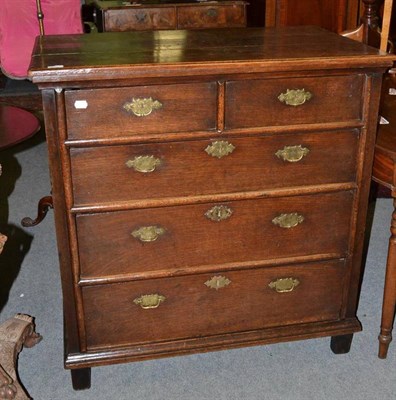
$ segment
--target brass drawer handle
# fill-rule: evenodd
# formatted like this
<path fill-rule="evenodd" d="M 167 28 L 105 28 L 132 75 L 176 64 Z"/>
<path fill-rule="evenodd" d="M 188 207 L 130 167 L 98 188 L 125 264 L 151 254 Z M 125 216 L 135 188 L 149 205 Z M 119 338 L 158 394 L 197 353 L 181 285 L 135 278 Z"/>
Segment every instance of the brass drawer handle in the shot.
<path fill-rule="evenodd" d="M 229 207 L 222 205 L 216 205 L 206 212 L 205 215 L 210 220 L 218 222 L 230 218 L 233 212 Z"/>
<path fill-rule="evenodd" d="M 230 154 L 234 151 L 235 147 L 235 146 L 227 141 L 216 141 L 206 147 L 205 150 L 207 154 L 213 157 L 221 158 Z"/>
<path fill-rule="evenodd" d="M 293 291 L 295 287 L 297 287 L 300 283 L 298 279 L 289 277 L 291 278 L 280 278 L 274 281 L 270 282 L 268 286 L 272 289 L 279 293 L 284 293 Z"/>
<path fill-rule="evenodd" d="M 162 295 L 156 294 L 151 294 L 147 295 L 143 295 L 133 300 L 134 303 L 144 309 L 151 309 L 158 308 L 162 302 L 166 301 L 166 297 Z"/>
<path fill-rule="evenodd" d="M 309 149 L 300 145 L 295 145 L 297 146 L 286 146 L 282 149 L 277 151 L 275 154 L 277 157 L 283 159 L 284 161 L 291 162 L 296 162 L 301 161 L 303 157 L 307 156 L 310 151 Z"/>
<path fill-rule="evenodd" d="M 305 91 L 305 89 L 287 89 L 285 93 L 281 93 L 278 97 L 278 99 L 288 105 L 293 106 L 299 106 L 303 104 L 312 98 L 312 93 L 308 92 L 310 91 Z"/>
<path fill-rule="evenodd" d="M 285 214 L 281 214 L 273 219 L 272 222 L 274 225 L 278 225 L 282 228 L 292 228 L 300 224 L 304 221 L 304 217 L 303 216 L 298 214 L 299 213 L 283 213 Z"/>
<path fill-rule="evenodd" d="M 126 111 L 135 115 L 139 117 L 144 117 L 150 115 L 153 111 L 162 108 L 162 103 L 157 100 L 153 100 L 150 96 L 150 98 L 133 98 L 131 102 L 125 103 L 123 107 Z"/>
<path fill-rule="evenodd" d="M 165 229 L 161 227 L 155 226 L 144 226 L 146 227 L 141 227 L 133 231 L 131 234 L 133 237 L 143 242 L 152 242 L 157 240 L 159 236 L 163 235 L 165 233 Z"/>
<path fill-rule="evenodd" d="M 148 173 L 153 172 L 156 168 L 156 167 L 161 165 L 161 161 L 160 159 L 153 156 L 154 155 L 150 155 L 148 156 L 138 156 L 136 157 L 132 160 L 127 160 L 126 164 L 128 168 L 133 168 L 135 171 L 144 173 Z"/>
<path fill-rule="evenodd" d="M 209 288 L 217 290 L 221 288 L 223 288 L 229 285 L 231 282 L 229 279 L 223 276 L 213 276 L 212 278 L 205 282 L 205 285 Z"/>

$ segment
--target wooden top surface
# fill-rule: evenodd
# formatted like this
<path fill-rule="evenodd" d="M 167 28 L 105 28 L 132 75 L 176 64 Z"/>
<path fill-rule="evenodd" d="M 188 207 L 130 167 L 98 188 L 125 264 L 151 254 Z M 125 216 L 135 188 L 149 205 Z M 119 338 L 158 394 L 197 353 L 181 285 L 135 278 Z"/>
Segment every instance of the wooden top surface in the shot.
<path fill-rule="evenodd" d="M 390 67 L 395 56 L 379 52 L 378 50 L 317 27 L 287 27 L 285 28 L 246 28 L 199 30 L 192 31 L 182 30 L 134 32 L 112 32 L 97 34 L 46 36 L 37 38 L 29 74 L 35 83 L 86 81 L 105 79 L 123 79 L 144 78 L 158 76 L 176 76 L 181 74 L 185 76 L 244 73 L 253 73 L 296 70 L 372 67 Z"/>
<path fill-rule="evenodd" d="M 247 4 L 247 1 L 237 0 L 217 0 L 219 1 L 203 0 L 198 1 L 190 0 L 148 0 L 136 1 L 132 0 L 128 1 L 122 0 L 94 0 L 87 3 L 90 4 L 95 4 L 99 8 L 103 10 L 116 9 L 121 9 L 132 8 L 142 6 L 161 6 L 184 5 L 190 5 L 192 4 L 198 6 L 224 5 L 231 4 Z"/>

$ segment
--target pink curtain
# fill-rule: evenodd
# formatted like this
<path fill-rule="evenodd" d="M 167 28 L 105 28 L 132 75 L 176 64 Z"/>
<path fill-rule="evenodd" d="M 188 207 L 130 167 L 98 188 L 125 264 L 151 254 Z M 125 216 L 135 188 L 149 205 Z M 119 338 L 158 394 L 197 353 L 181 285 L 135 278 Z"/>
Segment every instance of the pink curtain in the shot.
<path fill-rule="evenodd" d="M 36 0 L 1 0 L 0 11 L 0 64 L 1 68 L 6 75 L 16 79 L 26 79 L 35 38 L 39 35 L 39 24 L 37 16 Z M 81 0 L 41 0 L 44 22 L 45 35 L 58 34 L 66 34 L 83 33 L 83 28 L 81 18 Z"/>

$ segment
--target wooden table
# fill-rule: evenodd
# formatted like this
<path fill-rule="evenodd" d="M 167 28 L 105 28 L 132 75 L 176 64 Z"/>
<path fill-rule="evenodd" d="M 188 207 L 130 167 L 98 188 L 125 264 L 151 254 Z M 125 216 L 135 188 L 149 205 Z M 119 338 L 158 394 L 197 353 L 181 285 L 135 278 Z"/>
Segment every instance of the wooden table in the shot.
<path fill-rule="evenodd" d="M 349 351 L 353 333 L 362 329 L 356 313 L 361 273 L 362 251 L 382 77 L 382 73 L 391 65 L 394 57 L 314 26 L 274 30 L 242 29 L 187 31 L 108 33 L 98 35 L 41 37 L 34 52 L 29 76 L 42 90 L 46 127 L 64 300 L 66 343 L 65 367 L 72 369 L 73 386 L 78 390 L 90 386 L 90 366 L 331 335 L 331 348 L 336 354 Z"/>
<path fill-rule="evenodd" d="M 26 140 L 38 132 L 40 128 L 40 123 L 36 116 L 29 112 L 20 108 L 14 107 L 12 106 L 0 105 L 0 149 L 5 149 Z"/>

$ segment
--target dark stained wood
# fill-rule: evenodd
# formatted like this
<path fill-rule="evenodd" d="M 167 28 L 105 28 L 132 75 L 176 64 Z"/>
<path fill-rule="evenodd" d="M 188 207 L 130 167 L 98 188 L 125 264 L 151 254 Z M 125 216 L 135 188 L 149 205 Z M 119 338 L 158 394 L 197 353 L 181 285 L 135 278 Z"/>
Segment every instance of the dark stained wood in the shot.
<path fill-rule="evenodd" d="M 267 0 L 266 5 L 266 26 L 276 26 L 316 25 L 335 32 L 340 32 L 347 29 L 352 29 L 356 26 L 358 19 L 358 12 L 359 0 L 306 0 L 302 1 L 284 0 Z"/>
<path fill-rule="evenodd" d="M 361 101 L 363 82 L 363 76 L 351 75 L 350 76 L 303 78 L 297 78 L 228 82 L 226 86 L 226 96 L 225 123 L 226 129 L 233 128 L 243 128 L 259 126 L 268 126 L 333 122 L 338 121 L 361 120 Z M 310 93 L 312 97 L 299 107 L 288 105 L 279 100 L 279 96 L 286 93 L 288 89 L 303 89 Z M 263 112 L 254 112 L 257 110 L 263 110 Z M 270 109 L 270 113 L 264 111 Z"/>
<path fill-rule="evenodd" d="M 71 370 L 71 374 L 73 389 L 76 390 L 82 390 L 89 389 L 91 386 L 91 368 L 82 368 L 78 369 L 75 369 Z"/>
<path fill-rule="evenodd" d="M 396 124 L 396 120 L 394 112 L 396 105 L 396 95 L 393 94 L 396 86 L 396 78 L 395 74 L 389 74 L 384 78 L 382 92 L 380 111 L 381 111 L 381 116 L 389 123 L 379 124 L 376 145 L 376 151 L 375 155 L 377 156 L 377 152 L 392 161 L 396 161 L 396 142 L 394 133 Z M 388 186 L 392 189 L 394 189 L 394 182 L 392 181 L 393 177 L 384 181 L 384 184 Z"/>
<path fill-rule="evenodd" d="M 266 19 L 266 8 L 267 0 L 254 0 L 249 2 L 248 6 L 246 7 L 247 25 L 249 27 L 263 27 L 267 25 L 265 23 Z"/>
<path fill-rule="evenodd" d="M 366 122 L 365 127 L 361 133 L 361 150 L 357 162 L 357 167 L 362 173 L 359 180 L 359 199 L 356 205 L 357 209 L 354 231 L 355 237 L 352 253 L 352 266 L 349 277 L 350 282 L 361 282 L 361 268 L 363 253 L 363 249 L 365 234 L 365 230 L 357 227 L 366 225 L 366 220 L 368 208 L 368 199 L 371 183 L 371 175 L 373 159 L 373 151 L 375 144 L 375 134 L 370 134 L 371 132 L 375 133 L 377 128 L 379 104 L 380 99 L 382 78 L 381 74 L 373 74 L 367 80 L 363 96 L 366 100 L 366 106 L 363 106 L 364 113 L 363 117 Z M 354 314 L 358 304 L 360 285 L 356 284 L 351 286 L 350 294 L 345 316 L 350 317 Z M 371 152 L 362 153 L 364 147 L 371 150 Z"/>
<path fill-rule="evenodd" d="M 242 32 L 240 29 L 229 29 L 220 36 L 218 30 L 186 31 L 167 31 L 160 35 L 153 32 L 143 32 L 105 33 L 101 35 L 80 35 L 46 36 L 37 39 L 29 74 L 34 82 L 42 86 L 46 83 L 50 85 L 62 81 L 64 86 L 85 82 L 105 81 L 100 84 L 114 86 L 117 79 L 128 80 L 162 78 L 180 76 L 194 78 L 220 73 L 231 74 L 243 73 L 248 68 L 249 73 L 278 73 L 289 70 L 292 66 L 295 73 L 306 70 L 308 65 L 311 70 L 330 67 L 334 68 L 388 67 L 394 58 L 389 55 L 378 57 L 375 49 L 314 27 L 292 27 L 280 29 L 266 29 L 248 28 Z M 117 66 L 117 74 L 111 71 Z"/>
<path fill-rule="evenodd" d="M 396 306 L 396 233 L 396 203 L 395 199 L 396 195 L 396 178 L 395 173 L 396 165 L 396 139 L 395 134 L 396 122 L 395 113 L 396 101 L 395 96 L 390 94 L 388 90 L 396 88 L 394 75 L 390 75 L 384 82 L 384 88 L 381 101 L 381 115 L 390 123 L 379 125 L 373 168 L 373 180 L 390 189 L 394 205 L 394 210 L 391 217 L 390 228 L 391 235 L 389 239 L 387 262 L 385 281 L 381 324 L 381 328 L 379 336 L 379 358 L 386 358 L 388 353 L 389 345 L 392 340 L 392 331 Z"/>
<path fill-rule="evenodd" d="M 246 10 L 247 2 L 241 1 L 222 1 L 208 4 L 186 0 L 164 1 L 146 1 L 141 4 L 129 4 L 123 1 L 116 0 L 110 1 L 101 1 L 97 0 L 91 3 L 95 10 L 92 20 L 97 24 L 99 32 L 114 32 L 152 30 L 175 29 L 196 29 L 211 28 L 246 27 Z"/>
<path fill-rule="evenodd" d="M 396 202 L 394 199 L 393 204 L 394 210 L 392 214 L 390 227 L 391 235 L 389 239 L 387 264 L 384 289 L 383 306 L 382 311 L 381 328 L 379 336 L 379 351 L 378 356 L 383 359 L 387 357 L 389 345 L 392 340 L 392 334 L 396 305 L 396 291 L 395 287 L 396 277 L 396 271 L 395 267 L 396 263 Z"/>
<path fill-rule="evenodd" d="M 85 354 L 69 354 L 66 360 L 66 366 L 73 366 L 86 367 L 95 366 L 101 364 L 111 364 L 182 355 L 234 348 L 267 344 L 307 339 L 317 338 L 326 336 L 348 334 L 351 332 L 360 332 L 362 328 L 359 322 L 355 319 L 343 319 L 338 321 L 320 322 L 294 325 L 292 332 L 289 326 L 280 326 L 261 330 L 233 333 L 235 334 L 223 334 L 198 338 L 187 339 L 176 341 L 168 341 L 155 343 L 141 344 L 138 346 L 91 351 Z"/>
<path fill-rule="evenodd" d="M 373 179 L 377 182 L 385 186 L 394 191 L 396 186 L 394 174 L 394 167 L 396 160 L 396 144 L 395 133 L 396 121 L 394 113 L 394 107 L 396 107 L 396 96 L 389 95 L 389 89 L 393 87 L 392 82 L 389 78 L 384 81 L 384 89 L 382 93 L 381 116 L 390 123 L 386 124 L 380 124 L 378 127 L 378 131 L 373 169 Z"/>
<path fill-rule="evenodd" d="M 350 192 L 284 198 L 241 201 L 137 210 L 122 212 L 77 215 L 77 229 L 80 248 L 80 257 L 81 273 L 83 277 L 98 277 L 140 272 L 174 269 L 187 269 L 194 266 L 230 263 L 254 262 L 259 260 L 288 258 L 312 254 L 332 254 L 342 258 L 348 254 L 348 234 L 353 196 Z M 141 227 L 154 225 L 165 229 L 165 233 L 153 242 L 143 243 L 130 234 Z M 305 220 L 294 228 L 281 228 L 271 221 L 282 213 L 299 213 Z M 215 222 L 206 217 L 205 213 L 216 205 L 223 205 L 229 207 L 233 213 L 227 220 Z M 303 239 L 308 236 L 313 238 L 308 241 Z M 244 243 L 236 247 L 235 243 Z M 280 243 L 289 243 L 281 247 Z M 333 232 L 329 238 L 328 231 Z"/>
<path fill-rule="evenodd" d="M 305 27 L 274 30 L 238 29 L 187 31 L 105 33 L 98 35 L 45 37 L 37 40 L 30 76 L 44 91 L 47 129 L 66 322 L 66 367 L 72 369 L 179 354 L 314 337 L 351 335 L 361 329 L 356 313 L 361 276 L 361 257 L 382 72 L 391 65 L 393 57 L 318 28 Z M 163 104 L 144 116 L 128 116 L 122 106 L 134 98 L 151 98 Z M 278 102 L 284 88 L 312 90 L 313 97 L 303 105 L 289 107 Z M 153 172 L 140 173 L 124 165 L 130 158 L 152 154 L 161 161 Z M 302 145 L 310 150 L 300 161 L 285 162 L 273 154 L 283 147 Z M 227 141 L 234 146 L 232 153 L 216 159 L 204 151 L 214 141 Z M 300 284 L 284 293 L 275 293 L 267 284 L 277 279 L 294 277 Z M 281 213 L 298 213 L 303 217 L 296 226 L 282 228 L 272 223 Z M 167 297 L 162 304 L 152 304 L 153 308 L 142 309 L 133 301 L 146 293 Z M 204 215 L 215 206 L 229 207 L 233 213 L 226 220 L 212 221 Z M 224 275 L 232 282 L 218 291 L 204 285 L 211 277 Z M 146 242 L 136 238 L 136 229 L 156 225 L 159 232 Z"/>
<path fill-rule="evenodd" d="M 380 110 L 381 116 L 386 123 L 380 123 L 375 148 L 372 175 L 373 180 L 381 185 L 383 189 L 389 189 L 394 201 L 394 207 L 396 207 L 395 174 L 396 147 L 395 132 L 396 121 L 395 116 L 396 101 L 394 95 L 396 88 L 395 72 L 393 68 L 385 75 Z M 381 326 L 379 337 L 379 358 L 386 358 L 389 346 L 392 339 L 392 333 L 396 304 L 396 246 L 396 208 L 392 214 L 390 230 L 391 234 L 389 241 L 382 313 Z M 345 34 L 357 41 L 363 42 L 378 47 L 381 42 L 381 48 L 385 49 L 389 44 L 388 35 L 382 37 L 378 28 L 379 23 L 378 8 L 381 3 L 375 0 L 363 0 L 364 8 L 360 27 L 354 31 Z M 389 28 L 390 21 L 383 21 L 384 27 Z M 392 7 L 392 2 L 387 2 L 386 7 Z M 386 9 L 383 15 L 390 14 L 390 10 Z"/>
<path fill-rule="evenodd" d="M 201 130 L 216 130 L 216 82 L 203 83 L 147 86 L 112 89 L 99 89 L 76 91 L 67 91 L 65 95 L 67 112 L 68 139 L 94 139 L 109 136 L 113 137 L 135 135 L 140 133 L 194 131 Z M 135 99 L 150 98 L 161 102 L 161 107 L 152 111 L 150 115 L 141 118 L 126 110 L 124 106 Z M 87 108 L 80 109 L 76 108 L 76 102 L 87 101 Z"/>
<path fill-rule="evenodd" d="M 196 29 L 211 28 L 242 27 L 246 26 L 245 4 L 238 3 L 225 5 L 221 3 L 217 4 L 215 3 L 208 6 L 204 5 L 200 7 L 192 6 L 183 6 L 178 8 L 178 29 Z"/>
<path fill-rule="evenodd" d="M 333 336 L 331 339 L 331 344 L 330 346 L 332 351 L 336 354 L 345 354 L 349 352 L 350 350 L 353 337 L 353 334 L 346 334 L 348 335 Z"/>
<path fill-rule="evenodd" d="M 118 32 L 136 30 L 149 30 L 172 29 L 176 26 L 176 13 L 174 7 L 139 8 L 135 9 L 117 9 L 107 10 L 102 17 L 105 22 L 101 29 L 102 31 L 111 32 Z"/>
<path fill-rule="evenodd" d="M 25 227 L 30 227 L 38 225 L 45 217 L 48 211 L 53 208 L 53 203 L 52 196 L 46 196 L 42 198 L 41 198 L 38 205 L 37 216 L 35 219 L 29 218 L 31 217 L 26 217 L 21 220 L 21 225 Z"/>
<path fill-rule="evenodd" d="M 298 265 L 293 267 L 268 268 L 252 270 L 223 272 L 222 275 L 230 281 L 228 285 L 217 290 L 208 287 L 205 283 L 219 274 L 197 274 L 183 277 L 147 280 L 140 282 L 134 282 L 87 287 L 83 289 L 86 318 L 88 349 L 93 350 L 136 344 L 220 334 L 227 332 L 251 331 L 276 326 L 340 319 L 344 278 L 346 270 L 343 260 L 331 263 Z M 142 295 L 155 293 L 165 296 L 165 300 L 156 309 L 143 309 L 133 301 Z M 292 277 L 300 282 L 291 292 L 280 293 L 269 287 L 270 283 L 280 278 Z M 134 320 L 133 329 L 130 328 L 130 320 Z"/>
<path fill-rule="evenodd" d="M 396 43 L 396 7 L 393 6 L 391 11 L 392 11 L 390 23 L 389 39 L 393 44 L 395 47 Z"/>
<path fill-rule="evenodd" d="M 77 353 L 81 351 L 80 340 L 80 335 L 78 330 L 76 308 L 76 301 L 73 283 L 73 272 L 71 267 L 70 242 L 68 231 L 68 225 L 65 201 L 65 190 L 63 185 L 62 170 L 60 163 L 60 154 L 59 140 L 64 140 L 64 131 L 62 128 L 62 123 L 56 112 L 56 92 L 53 90 L 45 90 L 42 92 L 43 98 L 44 121 L 49 152 L 49 161 L 51 177 L 53 202 L 54 206 L 55 226 L 62 284 L 63 306 L 65 321 L 64 327 L 65 349 L 66 353 Z"/>
<path fill-rule="evenodd" d="M 248 137 L 215 136 L 210 140 L 191 141 L 187 143 L 181 141 L 156 144 L 143 144 L 74 148 L 70 150 L 73 179 L 75 206 L 101 204 L 110 204 L 114 202 L 124 202 L 137 199 L 168 198 L 183 196 L 198 196 L 204 192 L 210 194 L 230 193 L 242 191 L 255 191 L 296 186 L 354 182 L 358 140 L 358 130 L 332 132 L 330 131 L 309 133 L 278 134 Z M 126 163 L 148 154 L 161 161 L 151 173 L 140 172 L 128 167 Z M 310 151 L 298 162 L 284 161 L 277 153 L 286 147 L 300 145 Z M 204 151 L 218 141 L 223 141 L 235 147 L 232 153 L 219 159 Z M 191 179 L 190 165 L 195 167 L 194 179 Z M 118 190 L 113 190 L 116 183 Z M 334 147 L 338 148 L 337 152 L 333 151 Z M 248 178 L 255 176 L 254 180 Z"/>
<path fill-rule="evenodd" d="M 368 44 L 379 49 L 381 41 L 381 34 L 379 28 L 378 5 L 378 0 L 362 0 L 362 10 L 360 20 L 360 25 L 356 28 L 354 27 L 353 29 L 341 32 L 343 36 L 360 42 Z"/>

